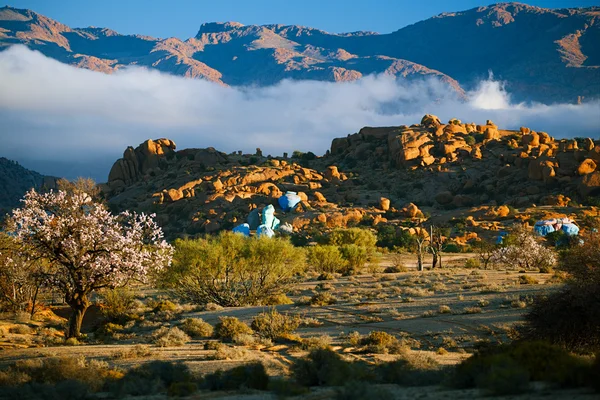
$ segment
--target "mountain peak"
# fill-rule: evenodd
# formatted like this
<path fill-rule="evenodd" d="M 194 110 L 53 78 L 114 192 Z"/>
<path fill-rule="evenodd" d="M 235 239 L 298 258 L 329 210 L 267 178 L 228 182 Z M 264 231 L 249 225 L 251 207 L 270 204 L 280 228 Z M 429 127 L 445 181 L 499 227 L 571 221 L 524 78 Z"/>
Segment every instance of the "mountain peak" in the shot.
<path fill-rule="evenodd" d="M 200 36 L 201 34 L 220 33 L 229 31 L 234 30 L 238 28 L 244 27 L 244 25 L 238 22 L 232 21 L 226 22 L 215 22 L 203 23 L 200 27 L 197 36 Z"/>

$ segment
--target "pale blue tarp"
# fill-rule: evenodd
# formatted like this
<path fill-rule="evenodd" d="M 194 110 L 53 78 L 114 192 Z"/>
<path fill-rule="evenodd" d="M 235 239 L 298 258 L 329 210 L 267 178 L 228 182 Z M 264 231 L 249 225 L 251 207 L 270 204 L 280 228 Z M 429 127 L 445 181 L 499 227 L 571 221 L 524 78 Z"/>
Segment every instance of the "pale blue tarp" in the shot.
<path fill-rule="evenodd" d="M 573 236 L 578 235 L 579 231 L 579 228 L 574 224 L 564 224 L 562 227 L 563 233 L 564 231 L 566 235 Z"/>
<path fill-rule="evenodd" d="M 545 236 L 555 231 L 553 225 L 549 225 L 541 224 L 540 225 L 536 224 L 534 227 L 534 229 L 537 235 L 546 237 Z"/>
<path fill-rule="evenodd" d="M 251 230 L 256 230 L 261 223 L 261 221 L 260 214 L 258 209 L 253 209 L 249 214 L 248 219 L 248 223 Z"/>
<path fill-rule="evenodd" d="M 263 209 L 262 214 L 262 225 L 266 225 L 268 227 L 272 229 L 273 227 L 275 209 L 274 209 L 273 205 L 269 204 Z"/>
<path fill-rule="evenodd" d="M 267 238 L 272 238 L 275 234 L 273 230 L 269 227 L 263 224 L 258 227 L 256 231 L 258 237 L 265 236 L 269 237 Z"/>
<path fill-rule="evenodd" d="M 248 223 L 245 223 L 234 227 L 233 232 L 242 234 L 246 236 L 250 236 L 250 227 Z"/>
<path fill-rule="evenodd" d="M 297 204 L 301 202 L 301 198 L 298 196 L 296 192 L 288 191 L 282 196 L 278 199 L 278 201 L 279 205 L 284 212 L 287 212 L 295 208 Z"/>
<path fill-rule="evenodd" d="M 277 230 L 281 223 L 281 222 L 276 216 L 275 218 L 274 216 L 272 226 L 270 227 L 274 230 Z"/>

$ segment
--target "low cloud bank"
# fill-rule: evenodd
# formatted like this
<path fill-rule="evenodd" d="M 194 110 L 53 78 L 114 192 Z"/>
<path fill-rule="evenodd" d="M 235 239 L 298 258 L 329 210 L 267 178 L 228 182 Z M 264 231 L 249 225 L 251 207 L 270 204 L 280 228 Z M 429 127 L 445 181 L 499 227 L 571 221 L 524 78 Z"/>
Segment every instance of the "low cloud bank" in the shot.
<path fill-rule="evenodd" d="M 387 76 L 370 76 L 355 82 L 341 83 L 306 81 L 284 81 L 274 86 L 257 88 L 231 88 L 200 80 L 193 80 L 139 68 L 128 68 L 111 75 L 75 68 L 46 57 L 23 46 L 14 46 L 0 54 L 0 156 L 20 161 L 28 168 L 40 167 L 39 172 L 70 177 L 86 174 L 104 182 L 111 164 L 129 144 L 135 146 L 149 138 L 168 137 L 176 142 L 179 148 L 211 146 L 226 152 L 241 150 L 252 153 L 259 146 L 265 154 L 280 155 L 297 149 L 322 154 L 328 149 L 332 139 L 358 131 L 362 126 L 386 126 L 417 123 L 425 113 L 437 114 L 443 121 L 455 117 L 468 122 L 483 123 L 489 118 L 503 128 L 529 127 L 558 137 L 599 136 L 599 101 L 582 105 L 558 104 L 514 104 L 502 84 L 491 77 L 468 94 L 469 101 L 461 101 L 445 85 L 434 79 L 406 83 Z"/>

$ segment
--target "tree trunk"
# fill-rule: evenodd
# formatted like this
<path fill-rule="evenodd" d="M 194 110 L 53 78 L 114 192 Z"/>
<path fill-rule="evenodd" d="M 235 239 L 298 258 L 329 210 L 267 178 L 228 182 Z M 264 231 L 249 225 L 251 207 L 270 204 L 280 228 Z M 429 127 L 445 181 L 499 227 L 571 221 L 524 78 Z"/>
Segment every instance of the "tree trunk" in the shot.
<path fill-rule="evenodd" d="M 418 271 L 422 271 L 424 270 L 423 265 L 423 251 L 422 246 L 423 245 L 419 244 L 418 249 Z"/>
<path fill-rule="evenodd" d="M 439 254 L 439 268 L 441 269 L 443 268 L 442 261 L 442 252 L 440 247 L 438 254 Z"/>
<path fill-rule="evenodd" d="M 68 331 L 67 338 L 76 338 L 80 336 L 80 332 L 83 319 L 86 311 L 90 304 L 85 294 L 75 294 L 69 299 L 67 299 L 67 302 L 72 309 L 72 313 L 69 320 L 69 327 Z"/>
<path fill-rule="evenodd" d="M 436 268 L 438 261 L 438 256 L 437 252 L 433 251 L 432 254 L 432 270 Z"/>

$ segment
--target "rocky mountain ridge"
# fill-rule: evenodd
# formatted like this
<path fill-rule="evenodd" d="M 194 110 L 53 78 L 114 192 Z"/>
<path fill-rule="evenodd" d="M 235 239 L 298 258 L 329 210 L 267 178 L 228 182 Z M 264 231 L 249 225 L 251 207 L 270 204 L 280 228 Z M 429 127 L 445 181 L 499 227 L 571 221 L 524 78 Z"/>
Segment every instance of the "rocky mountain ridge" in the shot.
<path fill-rule="evenodd" d="M 103 189 L 112 208 L 154 212 L 169 237 L 209 233 L 232 228 L 243 221 L 252 210 L 271 204 L 277 206 L 277 199 L 287 191 L 295 191 L 303 200 L 294 211 L 277 215 L 283 222 L 291 224 L 296 232 L 306 232 L 316 227 L 324 229 L 359 224 L 376 225 L 423 219 L 433 215 L 448 219 L 457 210 L 491 219 L 506 217 L 510 208 L 525 208 L 539 206 L 582 207 L 593 215 L 598 214 L 597 199 L 600 194 L 600 141 L 592 139 L 555 140 L 546 133 L 523 127 L 518 131 L 501 130 L 491 120 L 482 125 L 452 120 L 444 124 L 435 116 L 426 114 L 418 125 L 375 128 L 365 127 L 357 133 L 333 140 L 330 151 L 321 158 L 311 153 L 297 154 L 292 158 L 264 156 L 258 148 L 256 154 L 222 153 L 212 148 L 176 150 L 175 143 L 168 139 L 149 140 L 136 147 L 126 149 L 122 158 L 116 161 Z M 487 229 L 498 229 L 494 222 L 487 221 Z"/>
<path fill-rule="evenodd" d="M 382 73 L 408 80 L 433 77 L 441 80 L 461 97 L 491 70 L 498 78 L 508 82 L 508 89 L 517 99 L 547 102 L 597 98 L 600 93 L 600 8 L 574 9 L 546 9 L 518 3 L 500 3 L 491 6 L 440 15 L 387 34 L 368 32 L 334 34 L 308 27 L 279 25 L 247 26 L 234 22 L 202 24 L 196 36 L 185 41 L 175 38 L 160 39 L 139 35 L 121 35 L 107 28 L 72 28 L 32 11 L 8 7 L 0 8 L 0 48 L 16 44 L 24 44 L 62 62 L 108 74 L 131 64 L 192 78 L 200 78 L 226 85 L 270 85 L 285 79 L 306 79 L 338 82 L 355 80 L 369 74 Z"/>
<path fill-rule="evenodd" d="M 39 190 L 56 188 L 57 178 L 42 175 L 34 171 L 28 170 L 16 162 L 0 156 L 0 220 L 2 220 L 5 214 L 9 212 L 20 204 L 20 201 L 25 193 L 32 188 Z"/>

